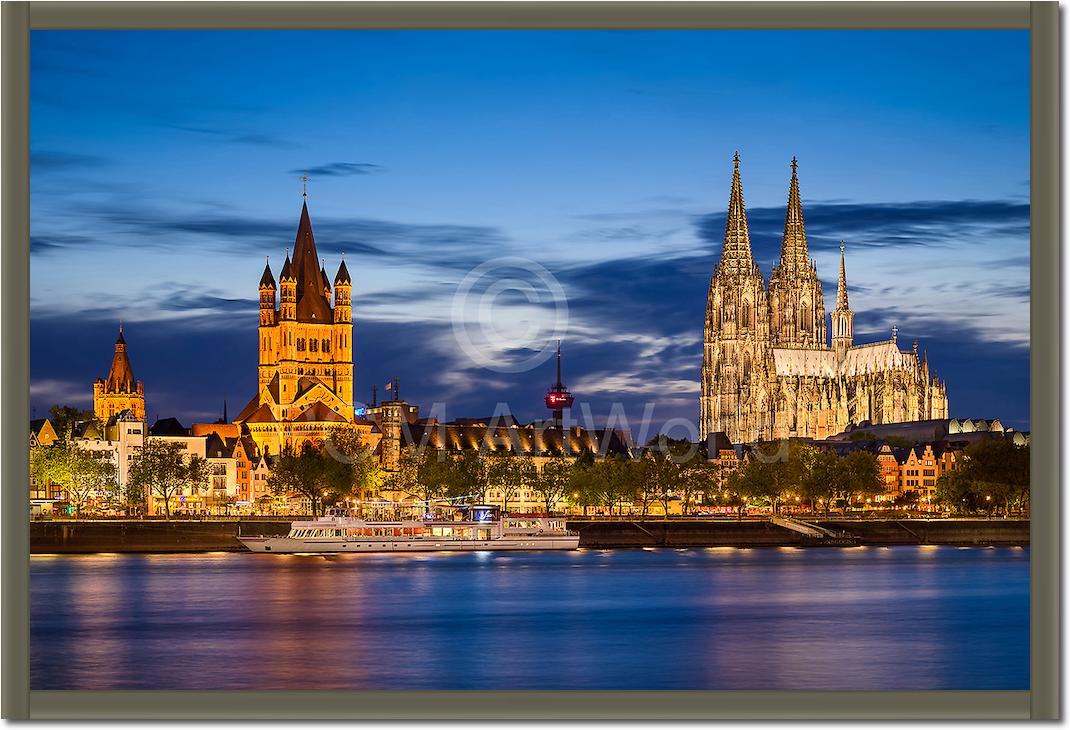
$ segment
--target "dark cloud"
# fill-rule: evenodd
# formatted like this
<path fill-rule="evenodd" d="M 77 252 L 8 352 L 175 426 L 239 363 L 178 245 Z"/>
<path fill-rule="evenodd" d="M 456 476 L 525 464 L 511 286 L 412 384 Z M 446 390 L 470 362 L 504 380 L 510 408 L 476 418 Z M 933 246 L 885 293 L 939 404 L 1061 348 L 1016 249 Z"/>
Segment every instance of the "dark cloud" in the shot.
<path fill-rule="evenodd" d="M 555 274 L 564 286 L 571 312 L 594 321 L 608 332 L 633 330 L 662 335 L 677 335 L 702 330 L 705 305 L 714 260 L 706 255 L 665 259 L 639 257 L 614 260 L 555 270 Z"/>
<path fill-rule="evenodd" d="M 563 374 L 580 404 L 586 404 L 600 424 L 616 403 L 622 405 L 635 433 L 647 404 L 654 404 L 654 431 L 671 418 L 695 419 L 698 393 L 686 391 L 697 384 L 702 360 L 701 331 L 708 278 L 706 260 L 696 257 L 671 261 L 622 261 L 557 271 L 568 293 L 575 334 L 565 337 Z M 164 284 L 158 298 L 170 306 L 151 301 L 145 308 L 190 316 L 153 322 L 126 321 L 124 328 L 137 376 L 146 381 L 149 417 L 175 415 L 185 422 L 219 408 L 227 396 L 233 413 L 254 393 L 256 385 L 256 301 L 233 299 L 175 284 Z M 467 360 L 453 341 L 449 326 L 429 320 L 408 322 L 357 320 L 355 333 L 356 399 L 370 401 L 372 384 L 382 387 L 392 376 L 400 377 L 405 397 L 427 409 L 435 402 L 445 402 L 449 417 L 491 414 L 498 402 L 504 402 L 524 421 L 545 416 L 542 399 L 554 376 L 552 359 L 526 373 L 504 374 L 479 368 Z M 1028 428 L 1029 348 L 988 342 L 981 331 L 932 319 L 912 319 L 892 310 L 859 311 L 856 321 L 859 342 L 888 338 L 887 322 L 898 321 L 901 348 L 918 336 L 935 371 L 949 382 L 952 415 L 999 417 L 1018 428 Z M 93 379 L 107 372 L 120 311 L 97 308 L 74 317 L 33 315 L 31 356 L 32 382 L 82 382 L 88 395 Z M 71 390 L 44 388 L 34 394 L 34 405 L 40 412 L 50 406 L 47 394 Z"/>
<path fill-rule="evenodd" d="M 32 151 L 30 157 L 31 175 L 39 173 L 64 172 L 72 170 L 79 170 L 99 167 L 107 164 L 107 159 L 98 156 L 51 150 L 42 150 L 40 151 Z"/>
<path fill-rule="evenodd" d="M 55 233 L 44 236 L 30 236 L 30 250 L 32 255 L 48 254 L 72 248 L 99 244 L 96 240 L 90 237 L 73 234 L 61 234 Z"/>
<path fill-rule="evenodd" d="M 842 238 L 851 247 L 949 246 L 968 238 L 998 235 L 1028 237 L 1030 209 L 1028 203 L 1006 200 L 962 200 L 958 201 L 918 201 L 902 203 L 861 203 L 839 202 L 805 204 L 804 211 L 808 242 L 812 250 L 835 250 Z M 785 214 L 784 207 L 748 208 L 748 223 L 756 258 L 763 263 L 778 254 Z M 719 246 L 723 239 L 726 213 L 721 212 L 698 216 L 694 223 L 699 237 L 712 246 Z"/>
<path fill-rule="evenodd" d="M 655 404 L 654 430 L 670 418 L 694 419 L 697 414 L 697 386 L 702 356 L 701 334 L 708 286 L 723 232 L 722 214 L 695 219 L 705 249 L 674 257 L 639 256 L 574 266 L 550 267 L 567 294 L 573 330 L 565 339 L 564 374 L 580 404 L 587 404 L 600 423 L 616 402 L 622 405 L 636 433 L 646 404 Z M 224 395 L 237 410 L 256 388 L 256 302 L 172 282 L 145 296 L 145 311 L 166 312 L 166 321 L 127 324 L 135 372 L 145 380 L 150 415 L 174 415 L 187 420 L 217 409 Z M 530 372 L 510 375 L 479 368 L 464 357 L 438 312 L 421 308 L 430 296 L 440 297 L 457 276 L 448 275 L 425 287 L 413 280 L 404 290 L 389 293 L 378 302 L 396 302 L 407 322 L 358 319 L 356 330 L 357 400 L 369 399 L 371 386 L 400 376 L 405 397 L 424 406 L 445 401 L 449 417 L 488 414 L 503 400 L 522 421 L 545 416 L 541 398 L 554 378 L 552 359 Z M 975 328 L 934 314 L 925 317 L 886 308 L 857 312 L 858 342 L 886 339 L 891 321 L 899 325 L 901 347 L 920 336 L 934 370 L 949 381 L 952 416 L 999 417 L 1018 428 L 1028 428 L 1028 347 L 989 341 L 981 315 Z M 922 236 L 931 244 L 982 231 L 1019 234 L 1028 223 L 1028 205 L 968 202 L 871 205 L 839 203 L 807 206 L 807 230 L 817 247 L 839 245 L 831 226 L 870 242 Z M 497 254 L 508 241 L 501 231 L 491 227 L 417 224 L 368 219 L 318 218 L 313 216 L 318 241 L 325 252 L 394 257 L 405 264 L 463 270 Z M 108 368 L 118 310 L 104 306 L 80 311 L 77 317 L 34 314 L 31 353 L 34 381 L 90 383 Z M 138 234 L 138 239 L 166 241 L 169 235 L 224 238 L 240 251 L 259 253 L 291 242 L 296 220 L 264 221 L 226 212 L 182 217 L 126 205 L 86 210 L 117 229 Z M 759 208 L 749 213 L 758 259 L 767 263 L 778 251 L 784 211 Z M 1008 284 L 992 294 L 1018 302 L 1029 297 L 1028 287 Z M 871 297 L 909 293 L 910 281 L 869 290 Z M 940 294 L 968 295 L 972 283 L 946 282 Z M 84 244 L 41 234 L 37 247 Z M 1024 265 L 1023 257 L 1010 257 L 999 265 Z M 209 352 L 212 366 L 203 366 Z"/>
<path fill-rule="evenodd" d="M 382 166 L 370 163 L 337 162 L 333 162 L 302 170 L 291 170 L 291 174 L 305 174 L 314 177 L 332 177 L 364 175 L 382 172 Z"/>
<path fill-rule="evenodd" d="M 507 238 L 496 228 L 484 226 L 445 224 L 419 224 L 363 218 L 320 217 L 312 214 L 313 228 L 320 252 L 327 256 L 397 257 L 411 264 L 467 270 L 484 261 L 491 253 L 501 251 Z M 77 207 L 78 215 L 103 223 L 106 230 L 93 224 L 100 237 L 113 231 L 136 237 L 108 236 L 108 246 L 154 246 L 167 249 L 173 248 L 176 236 L 202 236 L 205 243 L 218 248 L 219 239 L 226 239 L 227 250 L 236 253 L 262 254 L 281 250 L 292 245 L 297 228 L 297 210 L 291 219 L 265 219 L 223 210 L 180 214 L 130 200 L 116 198 L 109 202 L 95 202 Z M 46 243 L 54 237 L 42 231 L 41 238 Z"/>

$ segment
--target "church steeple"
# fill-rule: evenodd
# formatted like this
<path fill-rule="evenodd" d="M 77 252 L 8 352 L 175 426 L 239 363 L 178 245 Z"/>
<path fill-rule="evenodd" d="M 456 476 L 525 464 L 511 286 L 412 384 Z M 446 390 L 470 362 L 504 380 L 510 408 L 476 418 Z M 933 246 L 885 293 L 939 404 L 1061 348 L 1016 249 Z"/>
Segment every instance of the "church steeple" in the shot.
<path fill-rule="evenodd" d="M 779 266 L 780 273 L 787 274 L 806 269 L 809 264 L 809 256 L 807 246 L 797 172 L 797 159 L 793 157 L 791 164 L 792 170 Z"/>
<path fill-rule="evenodd" d="M 770 325 L 773 344 L 784 347 L 827 347 L 826 321 L 822 285 L 808 252 L 797 171 L 798 163 L 794 156 L 791 162 L 791 176 L 780 257 L 772 269 L 769 281 Z"/>
<path fill-rule="evenodd" d="M 276 283 L 270 268 L 269 260 L 266 260 L 265 268 L 262 277 L 260 281 L 259 288 L 263 290 L 267 290 L 276 291 Z"/>
<path fill-rule="evenodd" d="M 841 248 L 840 269 L 837 296 L 837 307 L 831 314 L 833 327 L 832 346 L 837 353 L 842 354 L 853 345 L 853 319 L 854 313 L 849 309 L 847 285 L 845 270 L 845 244 L 841 240 Z"/>
<path fill-rule="evenodd" d="M 121 322 L 120 320 L 118 337 L 115 344 L 115 350 L 109 374 L 106 383 L 106 392 L 113 393 L 124 393 L 136 391 L 136 382 L 129 359 Z"/>
<path fill-rule="evenodd" d="M 106 421 L 111 417 L 128 409 L 137 420 L 144 420 L 144 391 L 143 384 L 135 379 L 129 358 L 121 321 L 118 336 L 114 346 L 114 353 L 107 380 L 97 378 L 93 385 L 94 399 L 94 413 L 101 421 Z"/>
<path fill-rule="evenodd" d="M 841 240 L 841 251 L 839 275 L 837 295 L 837 309 L 847 310 L 849 308 L 847 283 L 845 271 L 845 244 Z"/>
<path fill-rule="evenodd" d="M 737 151 L 734 156 L 734 168 L 720 264 L 719 269 L 738 273 L 743 272 L 749 273 L 757 269 L 751 250 L 739 165 L 741 161 Z"/>
<path fill-rule="evenodd" d="M 330 322 L 332 318 L 329 301 L 324 291 L 330 287 L 329 281 L 318 265 L 320 260 L 317 252 L 307 205 L 307 196 L 303 202 L 295 243 L 292 264 L 292 274 L 296 282 L 296 320 L 303 322 Z"/>
<path fill-rule="evenodd" d="M 299 300 L 305 291 L 320 292 L 322 285 L 322 281 L 319 275 L 319 269 L 316 265 L 319 261 L 306 200 L 303 204 L 294 246 L 294 251 L 292 263 L 294 276 L 297 280 L 297 295 Z"/>

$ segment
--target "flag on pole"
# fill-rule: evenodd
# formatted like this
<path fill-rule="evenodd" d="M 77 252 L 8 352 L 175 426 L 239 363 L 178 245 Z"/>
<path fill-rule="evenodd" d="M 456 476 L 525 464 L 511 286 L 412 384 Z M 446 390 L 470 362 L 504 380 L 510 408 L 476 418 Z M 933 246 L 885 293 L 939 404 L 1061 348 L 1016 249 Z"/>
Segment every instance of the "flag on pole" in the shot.
<path fill-rule="evenodd" d="M 385 387 L 385 389 L 389 391 L 392 390 L 393 386 L 393 382 L 388 382 Z"/>

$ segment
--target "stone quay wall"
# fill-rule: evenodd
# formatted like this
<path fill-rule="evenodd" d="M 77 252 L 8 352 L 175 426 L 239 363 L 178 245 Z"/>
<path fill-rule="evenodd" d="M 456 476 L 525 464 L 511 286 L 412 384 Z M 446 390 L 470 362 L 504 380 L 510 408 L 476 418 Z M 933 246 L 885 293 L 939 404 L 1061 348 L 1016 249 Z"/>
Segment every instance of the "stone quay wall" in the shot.
<path fill-rule="evenodd" d="M 186 552 L 239 551 L 245 549 L 237 539 L 238 533 L 249 535 L 283 535 L 289 530 L 289 522 L 276 520 L 229 520 L 207 521 L 123 520 L 73 521 L 36 521 L 31 523 L 31 553 L 43 554 L 119 552 L 181 553 Z M 752 547 L 801 545 L 804 541 L 799 533 L 760 519 L 730 520 L 673 519 L 669 520 L 591 520 L 575 519 L 568 522 L 569 529 L 580 532 L 580 547 L 599 548 L 682 547 Z M 905 519 L 901 520 L 814 520 L 816 524 L 834 531 L 854 534 L 865 545 L 945 544 L 954 545 L 1029 545 L 1029 520 L 937 520 Z"/>

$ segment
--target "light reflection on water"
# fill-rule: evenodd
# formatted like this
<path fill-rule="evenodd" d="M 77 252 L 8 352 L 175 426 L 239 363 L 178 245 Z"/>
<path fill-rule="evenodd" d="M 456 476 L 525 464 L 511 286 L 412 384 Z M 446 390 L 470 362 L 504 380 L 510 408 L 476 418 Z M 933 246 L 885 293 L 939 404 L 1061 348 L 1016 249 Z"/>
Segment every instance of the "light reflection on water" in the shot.
<path fill-rule="evenodd" d="M 856 689 L 1028 689 L 1028 550 L 894 547 L 877 549 L 803 549 L 583 550 L 574 552 L 311 556 L 231 554 L 50 556 L 31 560 L 31 684 L 34 689 Z"/>

